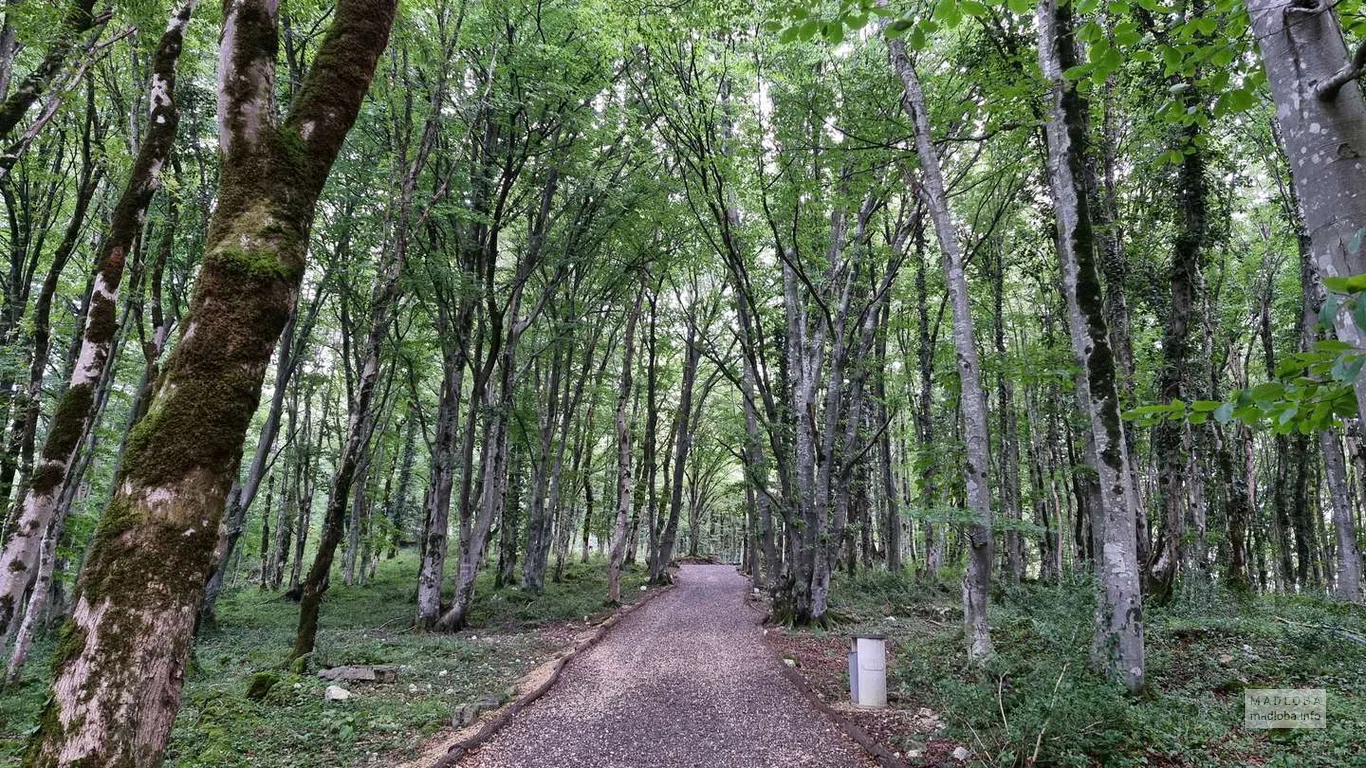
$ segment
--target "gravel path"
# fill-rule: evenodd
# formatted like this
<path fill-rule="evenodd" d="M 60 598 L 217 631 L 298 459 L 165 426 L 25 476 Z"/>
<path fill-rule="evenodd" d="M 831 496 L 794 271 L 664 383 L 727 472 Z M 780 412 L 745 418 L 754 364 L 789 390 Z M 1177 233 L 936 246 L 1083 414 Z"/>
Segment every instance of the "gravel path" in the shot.
<path fill-rule="evenodd" d="M 775 655 L 764 645 L 754 612 L 743 604 L 749 583 L 730 566 L 689 565 L 680 570 L 677 587 L 628 615 L 603 641 L 571 662 L 554 688 L 520 714 L 483 747 L 467 756 L 459 765 L 469 768 L 742 768 L 805 766 L 824 768 L 869 768 L 875 765 L 857 745 L 815 708 L 781 675 Z"/>

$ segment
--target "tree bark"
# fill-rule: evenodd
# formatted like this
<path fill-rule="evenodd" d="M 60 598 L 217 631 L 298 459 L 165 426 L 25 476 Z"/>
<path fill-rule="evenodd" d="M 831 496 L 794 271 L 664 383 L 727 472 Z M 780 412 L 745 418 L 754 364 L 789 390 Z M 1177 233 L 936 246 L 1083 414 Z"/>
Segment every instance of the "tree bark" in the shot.
<path fill-rule="evenodd" d="M 1131 473 L 1119 403 L 1116 372 L 1107 329 L 1103 298 L 1086 195 L 1084 149 L 1086 105 L 1082 96 L 1065 82 L 1063 73 L 1075 63 L 1075 45 L 1071 23 L 1072 6 L 1044 0 L 1037 7 L 1040 65 L 1051 86 L 1046 130 L 1049 179 L 1057 217 L 1058 245 L 1074 349 L 1084 371 L 1081 399 L 1088 412 L 1103 515 L 1100 561 L 1101 593 L 1097 602 L 1094 660 L 1133 693 L 1144 686 L 1144 638 L 1136 545 Z"/>
<path fill-rule="evenodd" d="M 1360 233 L 1366 226 L 1366 196 L 1359 193 L 1366 181 L 1361 159 L 1366 153 L 1366 108 L 1358 80 L 1350 79 L 1325 89 L 1340 73 L 1351 72 L 1351 61 L 1336 10 L 1330 5 L 1296 0 L 1246 0 L 1252 30 L 1260 49 L 1277 114 L 1276 121 L 1290 167 L 1292 184 L 1312 251 L 1314 265 L 1321 277 L 1344 277 L 1366 273 L 1366 248 L 1360 247 Z M 1355 325 L 1349 312 L 1339 312 L 1335 324 L 1339 338 L 1358 348 L 1366 348 L 1366 333 Z M 1366 413 L 1366 378 L 1358 377 L 1354 385 L 1360 413 Z"/>
<path fill-rule="evenodd" d="M 925 100 L 918 76 L 901 39 L 889 39 L 892 65 L 903 86 L 903 106 L 914 122 L 916 150 L 921 166 L 920 194 L 935 226 L 943 259 L 953 320 L 953 333 L 961 386 L 964 429 L 967 505 L 976 519 L 968 530 L 969 559 L 962 590 L 965 622 L 969 637 L 969 658 L 980 661 L 993 652 L 987 615 L 987 606 L 992 555 L 990 464 L 986 406 L 962 252 L 958 242 L 937 152 L 933 142 Z"/>
<path fill-rule="evenodd" d="M 159 765 L 177 709 L 195 616 L 219 541 L 223 508 L 270 357 L 303 278 L 308 234 L 319 195 L 363 99 L 393 21 L 395 2 L 340 0 L 303 89 L 281 125 L 273 119 L 276 5 L 268 0 L 242 0 L 227 8 L 221 45 L 219 143 L 223 158 L 218 201 L 206 241 L 206 255 L 184 329 L 144 420 L 129 443 L 117 493 L 105 510 L 80 577 L 71 620 L 57 658 L 53 692 L 29 750 L 28 763 L 39 768 L 86 765 Z"/>
<path fill-rule="evenodd" d="M 643 288 L 637 295 L 634 305 L 627 318 L 622 355 L 622 367 L 615 418 L 615 428 L 618 447 L 617 464 L 617 509 L 609 556 L 608 603 L 614 605 L 621 605 L 620 577 L 627 539 L 627 525 L 632 499 L 632 476 L 631 471 L 632 449 L 628 405 L 633 389 L 633 373 L 636 329 L 644 295 Z"/>

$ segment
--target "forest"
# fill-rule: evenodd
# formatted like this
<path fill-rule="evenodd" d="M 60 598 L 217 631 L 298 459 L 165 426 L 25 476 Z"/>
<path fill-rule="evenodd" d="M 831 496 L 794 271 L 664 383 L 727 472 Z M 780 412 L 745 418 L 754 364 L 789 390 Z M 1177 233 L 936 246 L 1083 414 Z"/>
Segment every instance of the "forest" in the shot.
<path fill-rule="evenodd" d="M 1366 366 L 1366 6 L 1353 0 L 354 0 L 6 0 L 0 32 L 0 241 L 9 261 L 0 283 L 0 763 L 27 766 L 414 765 L 469 700 L 516 698 L 517 681 L 589 626 L 622 624 L 697 563 L 734 564 L 767 645 L 828 699 L 839 694 L 850 632 L 890 637 L 888 694 L 898 727 L 864 725 L 901 765 L 1366 765 L 1366 589 L 1363 585 Z M 1327 689 L 1326 728 L 1275 732 L 1243 727 L 1244 689 Z M 334 692 L 317 674 L 360 664 L 397 665 L 397 683 Z"/>

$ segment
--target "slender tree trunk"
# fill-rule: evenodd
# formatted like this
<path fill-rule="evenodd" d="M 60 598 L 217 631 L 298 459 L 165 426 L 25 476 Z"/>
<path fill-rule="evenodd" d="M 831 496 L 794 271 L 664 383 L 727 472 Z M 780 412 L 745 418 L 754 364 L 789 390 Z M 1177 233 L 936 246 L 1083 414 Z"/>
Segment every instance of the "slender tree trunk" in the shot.
<path fill-rule="evenodd" d="M 95 15 L 95 0 L 71 0 L 62 19 L 60 31 L 36 67 L 9 92 L 0 106 L 0 139 L 10 137 L 33 104 L 45 93 L 64 68 L 70 55 L 80 43 L 82 37 L 98 23 L 103 23 L 103 18 Z"/>
<path fill-rule="evenodd" d="M 618 445 L 617 468 L 617 509 L 609 556 L 609 573 L 608 602 L 613 605 L 621 605 L 620 576 L 627 538 L 627 525 L 632 496 L 632 479 L 631 468 L 632 450 L 630 425 L 628 417 L 628 405 L 633 389 L 633 373 L 636 329 L 644 294 L 642 289 L 638 294 L 626 322 L 622 359 L 622 366 L 615 419 L 616 436 Z"/>
<path fill-rule="evenodd" d="M 146 210 L 160 185 L 161 173 L 174 143 L 180 113 L 175 103 L 175 69 L 194 2 L 190 1 L 176 12 L 156 51 L 152 68 L 149 127 L 124 190 L 113 211 L 107 235 L 96 264 L 94 289 L 76 366 L 49 423 L 40 459 L 18 508 L 17 520 L 0 556 L 0 637 L 6 637 L 24 593 L 33 579 L 43 537 L 50 525 L 61 488 L 71 470 L 82 433 L 87 429 L 94 414 L 96 386 L 113 362 L 112 350 L 117 332 L 116 308 L 126 260 L 139 233 Z M 4 122 L 0 119 L 0 136 L 6 132 Z M 89 2 L 82 13 L 89 16 Z"/>
<path fill-rule="evenodd" d="M 921 195 L 934 223 L 944 264 L 953 321 L 953 331 L 962 395 L 962 409 L 965 425 L 965 476 L 967 504 L 976 519 L 969 529 L 969 561 L 963 584 L 964 619 L 970 638 L 969 658 L 980 660 L 991 654 L 992 646 L 987 615 L 987 604 L 992 561 L 991 496 L 988 474 L 990 466 L 986 408 L 963 257 L 954 226 L 938 156 L 931 133 L 928 114 L 919 79 L 900 39 L 890 39 L 892 66 L 904 86 L 903 108 L 911 115 L 915 128 L 917 153 L 921 166 Z"/>
<path fill-rule="evenodd" d="M 1349 497 L 1346 467 L 1339 436 L 1335 430 L 1326 430 L 1320 433 L 1320 444 L 1324 459 L 1325 473 L 1330 494 L 1336 550 L 1336 583 L 1335 596 L 1342 601 L 1360 602 L 1366 599 L 1362 592 L 1361 555 L 1357 544 L 1355 524 L 1353 517 L 1354 509 Z"/>
<path fill-rule="evenodd" d="M 1144 686 L 1144 639 L 1135 532 L 1135 515 L 1129 460 L 1120 411 L 1116 373 L 1105 319 L 1104 304 L 1086 195 L 1084 148 L 1086 104 L 1080 94 L 1064 80 L 1063 73 L 1076 63 L 1071 6 L 1044 0 L 1038 6 L 1036 20 L 1039 32 L 1040 65 L 1051 86 L 1047 123 L 1048 167 L 1058 226 L 1058 250 L 1062 268 L 1073 345 L 1085 373 L 1081 380 L 1087 384 L 1080 396 L 1088 411 L 1103 515 L 1102 550 L 1100 554 L 1101 593 L 1097 602 L 1095 656 L 1098 663 L 1133 693 Z"/>
<path fill-rule="evenodd" d="M 522 471 L 522 452 L 514 447 L 511 451 L 512 455 L 510 463 L 507 498 L 503 506 L 502 518 L 499 524 L 499 558 L 495 581 L 495 590 L 516 582 L 518 546 L 521 521 Z"/>
<path fill-rule="evenodd" d="M 654 584 L 665 584 L 669 579 L 668 569 L 672 559 L 682 507 L 683 488 L 688 455 L 692 442 L 692 430 L 691 421 L 696 374 L 701 355 L 695 319 L 689 319 L 683 350 L 684 355 L 679 404 L 674 432 L 673 473 L 668 511 L 655 560 L 651 564 L 650 582 Z"/>
<path fill-rule="evenodd" d="M 429 490 L 426 496 L 421 558 L 420 558 L 415 626 L 420 629 L 431 629 L 441 613 L 440 602 L 449 531 L 449 513 L 454 477 L 453 455 L 456 437 L 459 433 L 459 412 L 464 367 L 447 355 L 439 399 L 435 434 L 431 450 L 431 476 Z"/>

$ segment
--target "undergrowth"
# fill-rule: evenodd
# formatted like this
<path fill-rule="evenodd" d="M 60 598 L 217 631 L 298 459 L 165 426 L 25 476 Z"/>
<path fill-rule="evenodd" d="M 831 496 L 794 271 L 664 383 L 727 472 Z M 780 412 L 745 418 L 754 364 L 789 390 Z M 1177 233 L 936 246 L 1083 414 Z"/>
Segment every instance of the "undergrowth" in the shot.
<path fill-rule="evenodd" d="M 856 624 L 838 629 L 877 630 L 891 637 L 888 689 L 892 706 L 907 709 L 932 708 L 944 722 L 947 737 L 969 748 L 976 765 L 1121 766 L 1188 766 L 1198 768 L 1245 766 L 1366 766 L 1366 647 L 1344 639 L 1338 629 L 1366 635 L 1366 612 L 1362 608 L 1304 596 L 1268 596 L 1240 600 L 1210 587 L 1183 592 L 1168 606 L 1146 608 L 1148 690 L 1134 699 L 1093 671 L 1090 662 L 1095 584 L 1081 576 L 1056 585 L 1024 584 L 995 591 L 990 616 L 996 654 L 980 667 L 968 664 L 956 584 L 875 572 L 835 582 L 831 603 Z M 1263 731 L 1243 728 L 1244 688 L 1322 688 L 1328 690 L 1327 726 L 1322 729 Z"/>

